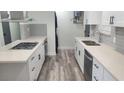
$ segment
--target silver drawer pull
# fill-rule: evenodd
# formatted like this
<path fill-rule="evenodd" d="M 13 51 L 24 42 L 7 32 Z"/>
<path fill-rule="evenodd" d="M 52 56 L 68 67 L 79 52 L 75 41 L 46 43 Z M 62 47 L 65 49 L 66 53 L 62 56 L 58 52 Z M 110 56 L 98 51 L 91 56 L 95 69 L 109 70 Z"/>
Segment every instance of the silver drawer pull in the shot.
<path fill-rule="evenodd" d="M 94 76 L 94 78 L 97 82 L 99 80 Z"/>
<path fill-rule="evenodd" d="M 94 64 L 94 65 L 98 70 L 99 66 L 96 65 L 98 64 Z"/>
<path fill-rule="evenodd" d="M 33 67 L 32 70 L 33 72 L 35 69 L 35 67 Z"/>
<path fill-rule="evenodd" d="M 47 44 L 47 40 L 46 41 L 45 39 L 44 44 Z"/>
<path fill-rule="evenodd" d="M 38 57 L 39 61 L 41 59 L 41 55 L 39 53 Z"/>
<path fill-rule="evenodd" d="M 31 60 L 32 61 L 35 57 L 32 57 Z"/>
<path fill-rule="evenodd" d="M 77 48 L 76 46 L 76 50 L 77 52 Z"/>

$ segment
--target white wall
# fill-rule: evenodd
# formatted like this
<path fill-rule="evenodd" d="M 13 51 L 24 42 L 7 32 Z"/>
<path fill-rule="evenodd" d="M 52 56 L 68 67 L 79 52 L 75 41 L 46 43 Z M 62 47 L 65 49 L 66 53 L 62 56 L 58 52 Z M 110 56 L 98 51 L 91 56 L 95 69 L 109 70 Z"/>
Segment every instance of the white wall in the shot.
<path fill-rule="evenodd" d="M 18 40 L 20 40 L 20 27 L 19 23 L 11 23 L 10 21 L 9 26 L 10 24 L 10 29 L 12 42 Z"/>
<path fill-rule="evenodd" d="M 10 30 L 12 42 L 20 39 L 20 31 L 19 24 L 17 23 L 9 23 L 10 27 Z M 3 32 L 2 23 L 0 23 L 0 47 L 4 46 L 5 45 L 4 40 Z"/>
<path fill-rule="evenodd" d="M 20 32 L 21 40 L 23 40 L 30 37 L 30 28 L 28 27 L 30 27 L 28 23 L 22 23 L 24 22 L 20 23 Z"/>
<path fill-rule="evenodd" d="M 62 49 L 74 48 L 74 42 L 75 44 L 74 39 L 75 37 L 79 37 L 84 35 L 84 31 L 83 24 L 73 24 L 72 17 L 73 19 L 73 12 L 71 11 L 66 12 L 68 11 L 64 12 L 55 12 L 57 13 L 58 27 L 58 32 L 57 30 L 59 43 L 59 48 Z"/>
<path fill-rule="evenodd" d="M 33 19 L 31 23 L 34 24 L 39 24 L 37 23 L 42 24 L 46 24 L 47 26 L 47 34 L 48 48 L 47 47 L 48 51 L 48 55 L 55 55 L 56 54 L 55 51 L 55 21 L 54 12 L 46 11 L 29 11 L 28 14 L 29 17 Z"/>
<path fill-rule="evenodd" d="M 30 29 L 30 35 L 33 36 L 47 36 L 47 24 L 31 24 L 29 25 Z"/>

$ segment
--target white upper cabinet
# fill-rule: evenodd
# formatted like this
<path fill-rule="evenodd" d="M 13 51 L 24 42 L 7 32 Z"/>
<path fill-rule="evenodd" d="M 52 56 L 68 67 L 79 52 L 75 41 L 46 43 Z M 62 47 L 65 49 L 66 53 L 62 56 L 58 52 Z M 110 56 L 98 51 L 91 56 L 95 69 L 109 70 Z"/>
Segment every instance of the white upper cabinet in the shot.
<path fill-rule="evenodd" d="M 103 11 L 102 14 L 102 20 L 101 24 L 104 25 L 112 25 L 112 16 L 113 16 L 112 12 L 108 11 Z"/>
<path fill-rule="evenodd" d="M 114 20 L 113 18 L 114 22 L 114 26 L 123 27 L 124 27 L 124 11 L 115 11 L 114 13 L 113 11 Z"/>
<path fill-rule="evenodd" d="M 93 25 L 91 24 L 95 25 L 100 24 L 101 20 L 101 16 L 102 12 L 100 11 L 85 11 L 84 14 L 84 24 L 89 24 Z"/>
<path fill-rule="evenodd" d="M 104 25 L 116 26 L 123 27 L 124 25 L 124 11 L 103 11 L 102 14 L 102 20 L 101 24 Z"/>

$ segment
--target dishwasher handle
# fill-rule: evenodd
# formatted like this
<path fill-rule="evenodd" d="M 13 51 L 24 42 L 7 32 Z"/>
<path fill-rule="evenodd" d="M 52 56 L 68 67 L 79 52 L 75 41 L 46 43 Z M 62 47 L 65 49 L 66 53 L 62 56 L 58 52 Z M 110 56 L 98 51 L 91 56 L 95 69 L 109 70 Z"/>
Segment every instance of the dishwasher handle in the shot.
<path fill-rule="evenodd" d="M 90 60 L 90 61 L 94 60 L 92 58 L 85 54 L 84 56 Z"/>

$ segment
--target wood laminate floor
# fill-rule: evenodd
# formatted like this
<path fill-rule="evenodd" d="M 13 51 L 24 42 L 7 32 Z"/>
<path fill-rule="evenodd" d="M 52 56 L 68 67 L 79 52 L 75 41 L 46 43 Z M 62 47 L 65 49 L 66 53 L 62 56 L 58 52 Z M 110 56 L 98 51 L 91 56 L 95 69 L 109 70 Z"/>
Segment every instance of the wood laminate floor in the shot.
<path fill-rule="evenodd" d="M 47 56 L 42 68 L 38 79 L 40 81 L 81 81 L 85 80 L 80 68 L 79 67 L 79 66 L 76 61 L 74 55 L 74 51 L 72 50 L 59 50 L 57 55 L 55 56 Z"/>

